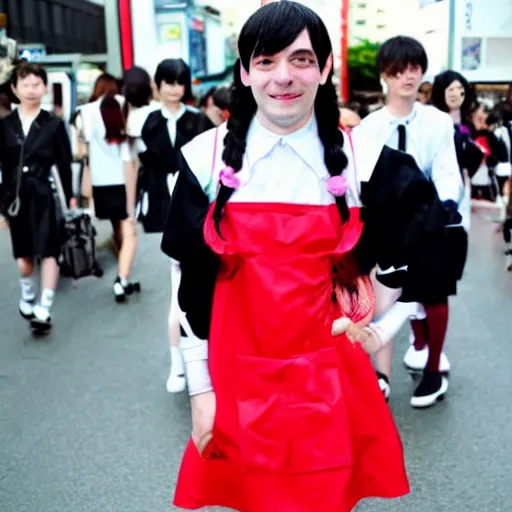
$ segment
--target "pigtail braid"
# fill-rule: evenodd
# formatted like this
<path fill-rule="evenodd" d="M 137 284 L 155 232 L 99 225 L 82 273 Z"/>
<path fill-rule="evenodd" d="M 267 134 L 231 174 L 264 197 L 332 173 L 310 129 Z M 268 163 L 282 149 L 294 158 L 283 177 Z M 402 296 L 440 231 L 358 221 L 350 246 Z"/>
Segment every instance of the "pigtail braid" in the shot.
<path fill-rule="evenodd" d="M 246 150 L 246 140 L 248 131 L 252 120 L 257 110 L 257 106 L 250 88 L 243 85 L 240 75 L 240 59 L 235 63 L 234 72 L 234 80 L 232 88 L 232 101 L 231 114 L 227 125 L 228 131 L 224 141 L 224 149 L 222 158 L 226 165 L 233 168 L 237 173 L 242 168 L 244 155 Z M 214 224 L 218 233 L 220 234 L 220 222 L 225 205 L 233 193 L 234 189 L 221 184 L 216 200 L 213 215 Z"/>
<path fill-rule="evenodd" d="M 324 147 L 324 162 L 331 176 L 340 176 L 349 163 L 343 150 L 344 140 L 343 135 L 339 128 L 339 111 L 336 90 L 330 76 L 325 85 L 319 87 L 315 104 L 315 110 L 318 127 L 318 133 Z M 345 197 L 336 197 L 336 202 L 343 222 L 347 221 L 349 217 L 349 212 Z"/>

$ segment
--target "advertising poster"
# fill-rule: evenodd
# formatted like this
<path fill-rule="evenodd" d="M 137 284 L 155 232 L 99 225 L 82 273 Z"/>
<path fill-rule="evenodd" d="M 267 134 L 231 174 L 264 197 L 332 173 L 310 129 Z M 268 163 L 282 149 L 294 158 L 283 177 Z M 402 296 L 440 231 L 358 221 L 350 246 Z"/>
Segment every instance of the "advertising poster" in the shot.
<path fill-rule="evenodd" d="M 462 37 L 462 70 L 476 70 L 480 68 L 481 62 L 482 40 L 481 38 L 471 37 Z"/>

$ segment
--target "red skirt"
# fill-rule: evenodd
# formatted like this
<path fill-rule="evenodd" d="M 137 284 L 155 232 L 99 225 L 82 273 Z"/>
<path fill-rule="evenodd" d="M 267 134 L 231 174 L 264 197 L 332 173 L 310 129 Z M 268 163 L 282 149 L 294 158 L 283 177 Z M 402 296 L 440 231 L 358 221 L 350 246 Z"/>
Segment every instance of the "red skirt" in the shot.
<path fill-rule="evenodd" d="M 336 206 L 228 203 L 221 226 L 222 238 L 215 232 L 210 213 L 205 226 L 206 242 L 220 255 L 224 264 L 216 286 L 209 344 L 209 364 L 217 405 L 214 433 L 215 456 L 201 457 L 192 442 L 187 446 L 180 471 L 175 498 L 177 507 L 192 509 L 216 505 L 246 512 L 348 512 L 362 499 L 368 497 L 395 498 L 409 492 L 400 438 L 378 385 L 370 359 L 360 346 L 351 344 L 344 336 L 333 338 L 331 334 L 332 321 L 341 315 L 333 302 L 333 266 L 342 254 L 352 249 L 359 238 L 362 227 L 357 210 L 352 211 L 350 221 L 342 225 Z"/>

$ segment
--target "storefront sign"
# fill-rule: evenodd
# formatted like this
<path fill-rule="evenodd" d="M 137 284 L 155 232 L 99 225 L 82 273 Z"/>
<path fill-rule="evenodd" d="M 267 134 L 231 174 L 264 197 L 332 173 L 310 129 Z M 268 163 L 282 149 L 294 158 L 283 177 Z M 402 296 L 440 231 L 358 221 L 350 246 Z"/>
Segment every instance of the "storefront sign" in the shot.
<path fill-rule="evenodd" d="M 161 42 L 181 41 L 181 25 L 178 23 L 169 23 L 167 24 L 162 24 L 160 27 L 160 38 Z"/>
<path fill-rule="evenodd" d="M 473 1 L 471 0 L 465 0 L 464 12 L 465 20 L 465 27 L 466 31 L 471 32 L 473 27 Z"/>

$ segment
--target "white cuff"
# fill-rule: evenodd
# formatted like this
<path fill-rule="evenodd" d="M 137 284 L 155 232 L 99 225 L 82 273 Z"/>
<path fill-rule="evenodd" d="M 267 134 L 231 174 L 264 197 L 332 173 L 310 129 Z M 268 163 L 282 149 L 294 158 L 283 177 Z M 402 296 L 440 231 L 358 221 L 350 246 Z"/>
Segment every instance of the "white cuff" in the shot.
<path fill-rule="evenodd" d="M 421 318 L 421 313 L 424 312 L 423 307 L 417 303 L 405 303 L 397 302 L 375 321 L 370 324 L 370 327 L 374 329 L 384 344 L 389 343 L 396 335 L 408 319 L 413 318 Z"/>
<path fill-rule="evenodd" d="M 405 271 L 409 270 L 407 265 L 397 268 L 393 266 L 390 267 L 386 269 L 381 269 L 379 265 L 377 265 L 376 270 L 377 275 L 386 275 L 391 274 L 395 272 Z"/>
<path fill-rule="evenodd" d="M 182 339 L 180 344 L 185 365 L 185 371 L 189 395 L 193 396 L 208 392 L 213 390 L 208 365 L 208 344 L 207 340 L 201 340 L 195 337 L 193 338 L 188 337 Z"/>

